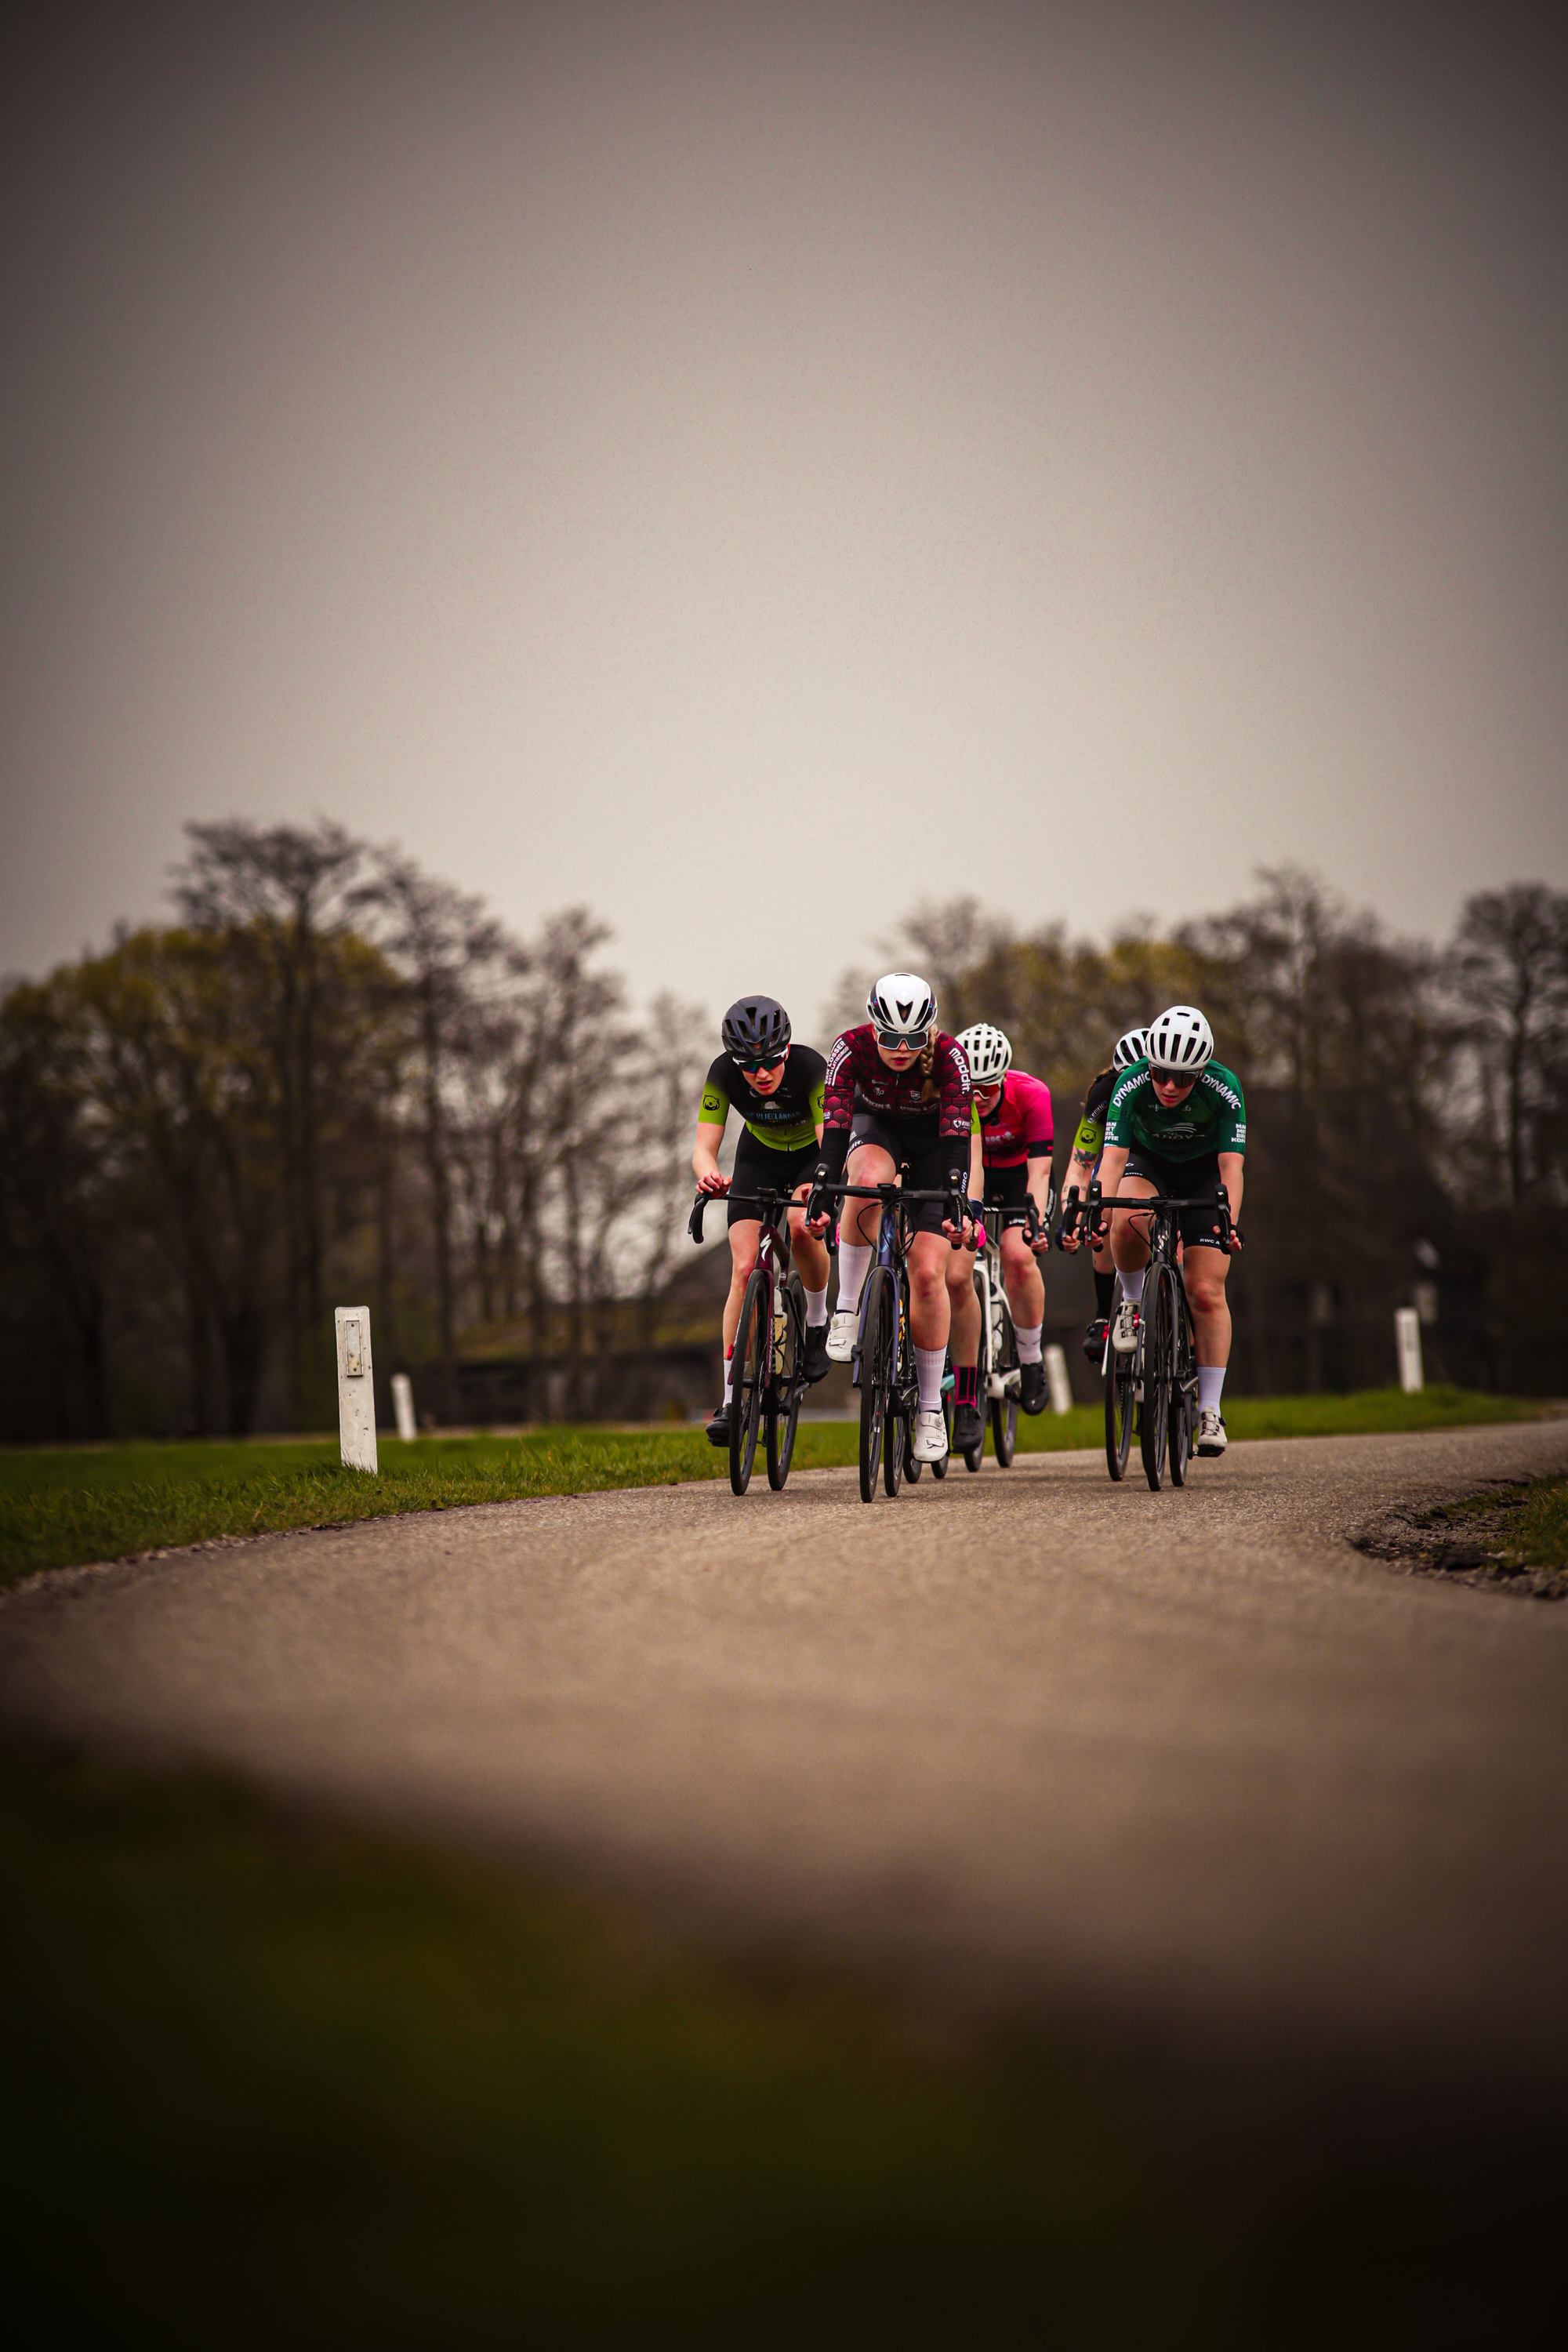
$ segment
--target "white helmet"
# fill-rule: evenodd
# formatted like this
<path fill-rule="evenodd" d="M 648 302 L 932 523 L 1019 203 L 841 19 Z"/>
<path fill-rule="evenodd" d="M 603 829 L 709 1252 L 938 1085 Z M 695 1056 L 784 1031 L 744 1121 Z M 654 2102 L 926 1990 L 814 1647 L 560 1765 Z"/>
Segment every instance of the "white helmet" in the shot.
<path fill-rule="evenodd" d="M 1214 1037 L 1207 1020 L 1194 1006 L 1177 1004 L 1162 1013 L 1150 1025 L 1147 1034 L 1147 1055 L 1151 1068 L 1163 1074 L 1195 1076 L 1208 1062 L 1214 1052 Z"/>
<path fill-rule="evenodd" d="M 896 971 L 884 974 L 873 986 L 867 1001 L 867 1013 L 880 1037 L 891 1037 L 909 1044 L 924 1045 L 938 1012 L 935 992 L 922 977 L 908 972 Z"/>
<path fill-rule="evenodd" d="M 1150 1050 L 1148 1032 L 1142 1028 L 1133 1028 L 1119 1038 L 1113 1051 L 1113 1068 L 1118 1071 L 1124 1070 L 1137 1061 L 1147 1057 Z"/>
<path fill-rule="evenodd" d="M 1012 1065 L 1012 1047 L 1006 1035 L 993 1024 L 979 1023 L 963 1031 L 956 1041 L 965 1053 L 974 1086 L 988 1086 L 1000 1081 Z"/>

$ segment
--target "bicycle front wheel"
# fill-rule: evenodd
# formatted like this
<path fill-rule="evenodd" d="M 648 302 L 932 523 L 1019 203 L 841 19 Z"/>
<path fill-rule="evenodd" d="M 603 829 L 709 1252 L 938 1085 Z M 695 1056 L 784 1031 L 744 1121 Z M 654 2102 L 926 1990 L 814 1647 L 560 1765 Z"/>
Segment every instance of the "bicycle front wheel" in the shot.
<path fill-rule="evenodd" d="M 1168 1444 L 1170 1473 L 1173 1486 L 1180 1487 L 1185 1485 L 1193 1452 L 1195 1415 L 1195 1345 L 1189 1306 L 1183 1283 L 1177 1276 L 1173 1278 L 1173 1327 L 1175 1337 L 1173 1389 L 1170 1406 Z"/>
<path fill-rule="evenodd" d="M 747 1491 L 763 1422 L 766 1389 L 771 1377 L 772 1325 L 769 1312 L 768 1278 L 760 1267 L 750 1277 L 743 1297 L 731 1357 L 732 1384 L 730 1437 L 730 1473 L 732 1490 L 739 1496 Z"/>
<path fill-rule="evenodd" d="M 861 1323 L 859 1478 L 862 1501 L 874 1501 L 885 1436 L 897 1436 L 887 1428 L 893 1380 L 896 1335 L 896 1300 L 891 1270 L 877 1265 L 868 1274 Z"/>
<path fill-rule="evenodd" d="M 1108 1348 L 1105 1379 L 1105 1432 L 1107 1462 L 1110 1479 L 1121 1482 L 1128 1464 L 1135 1412 L 1133 1359 L 1118 1355 L 1113 1348 Z"/>
<path fill-rule="evenodd" d="M 915 1404 L 907 1391 L 907 1378 L 912 1360 L 909 1333 L 909 1300 L 906 1276 L 899 1285 L 897 1294 L 899 1307 L 898 1327 L 889 1376 L 892 1393 L 883 1450 L 883 1484 L 889 1499 L 897 1497 L 907 1465 L 912 1461 L 912 1440 L 915 1424 Z"/>
<path fill-rule="evenodd" d="M 791 1465 L 804 1387 L 802 1370 L 805 1339 L 805 1293 L 798 1276 L 791 1274 L 784 1293 L 784 1318 L 782 1360 L 776 1360 L 767 1394 L 765 1411 L 766 1462 L 770 1487 L 776 1492 L 784 1489 Z"/>
<path fill-rule="evenodd" d="M 1152 1267 L 1145 1284 L 1142 1341 L 1142 1401 L 1139 1429 L 1142 1464 L 1150 1488 L 1157 1493 L 1163 1487 L 1172 1400 L 1174 1343 L 1172 1279 L 1166 1268 Z"/>
<path fill-rule="evenodd" d="M 1015 1457 L 1019 1405 L 1018 1392 L 1016 1386 L 1009 1388 L 1002 1397 L 990 1400 L 990 1417 L 994 1451 L 999 1466 L 1010 1466 Z M 1016 1372 L 1018 1362 L 1016 1344 L 1010 1311 L 1004 1299 L 999 1307 L 999 1323 L 994 1328 L 992 1370 L 1005 1376 Z"/>

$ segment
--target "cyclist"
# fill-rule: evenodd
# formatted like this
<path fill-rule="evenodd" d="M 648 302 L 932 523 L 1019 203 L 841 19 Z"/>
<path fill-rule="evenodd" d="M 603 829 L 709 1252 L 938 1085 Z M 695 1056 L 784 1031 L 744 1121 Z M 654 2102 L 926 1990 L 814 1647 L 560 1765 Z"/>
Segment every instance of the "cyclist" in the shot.
<path fill-rule="evenodd" d="M 1242 1090 L 1235 1074 L 1213 1060 L 1214 1042 L 1209 1024 L 1195 1007 L 1176 1004 L 1160 1014 L 1149 1026 L 1147 1060 L 1127 1069 L 1113 1090 L 1107 1111 L 1100 1182 L 1105 1194 L 1170 1194 L 1208 1202 L 1224 1183 L 1233 1219 L 1241 1208 L 1247 1116 Z M 1227 1441 L 1220 1403 L 1232 1332 L 1226 1296 L 1228 1255 L 1217 1219 L 1205 1205 L 1180 1212 L 1184 1281 L 1195 1328 L 1200 1416 L 1195 1451 L 1211 1458 L 1224 1454 Z M 1146 1221 L 1132 1213 L 1112 1217 L 1111 1247 L 1124 1297 L 1111 1332 L 1111 1346 L 1120 1355 L 1136 1352 L 1141 1301 L 1148 1256 Z M 1232 1231 L 1227 1252 L 1240 1249 L 1240 1234 Z"/>
<path fill-rule="evenodd" d="M 1092 1181 L 1103 1150 L 1105 1109 L 1121 1072 L 1147 1056 L 1147 1032 L 1136 1027 L 1120 1037 L 1113 1050 L 1113 1064 L 1095 1076 L 1086 1094 L 1063 1187 L 1076 1186 L 1082 1198 Z M 1114 1292 L 1115 1274 L 1108 1231 L 1089 1235 L 1097 1305 L 1096 1316 L 1087 1328 L 1082 1344 L 1085 1356 L 1098 1367 L 1102 1359 Z M 1070 1254 L 1079 1247 L 1079 1235 L 1061 1235 L 1061 1247 Z"/>
<path fill-rule="evenodd" d="M 724 1051 L 711 1065 L 703 1084 L 692 1165 L 700 1191 L 712 1196 L 755 1194 L 761 1188 L 790 1192 L 803 1201 L 820 1155 L 826 1062 L 815 1049 L 792 1042 L 791 1024 L 783 1007 L 773 998 L 757 994 L 731 1004 L 721 1024 Z M 725 1359 L 723 1399 L 705 1427 L 714 1446 L 728 1446 L 732 1391 L 732 1349 L 747 1279 L 756 1265 L 762 1222 L 751 1210 L 732 1201 L 727 1216 L 732 1275 L 722 1319 Z M 827 1247 L 805 1228 L 804 1211 L 792 1208 L 788 1216 L 793 1258 L 804 1286 L 806 1308 L 805 1377 L 814 1382 L 826 1375 L 826 1299 L 830 1268 Z M 731 1107 L 742 1120 L 731 1180 L 721 1173 L 717 1156 Z"/>
<path fill-rule="evenodd" d="M 841 1034 L 829 1053 L 824 1109 L 823 1151 L 816 1180 L 826 1186 L 846 1171 L 851 1183 L 892 1182 L 907 1162 L 910 1190 L 944 1191 L 961 1210 L 955 1223 L 939 1201 L 919 1204 L 910 1252 L 910 1321 L 920 1392 L 912 1451 L 920 1462 L 941 1462 L 949 1451 L 941 1396 L 951 1317 L 945 1268 L 952 1244 L 963 1243 L 974 1232 L 970 1202 L 978 1201 L 983 1182 L 981 1148 L 967 1059 L 954 1038 L 936 1027 L 936 995 L 923 977 L 897 971 L 879 979 L 868 998 L 868 1021 Z M 826 1343 L 830 1360 L 849 1360 L 858 1341 L 859 1300 L 879 1238 L 882 1207 L 876 1202 L 845 1199 L 841 1206 L 837 1301 Z M 826 1230 L 826 1210 L 810 1230 Z"/>
<path fill-rule="evenodd" d="M 1014 1067 L 1011 1043 L 1001 1030 L 983 1022 L 963 1031 L 957 1040 L 969 1061 L 980 1128 L 984 1174 L 984 1206 L 999 1217 L 1004 1285 L 1012 1316 L 1020 1369 L 1020 1403 L 1032 1415 L 1043 1411 L 1047 1393 L 1042 1348 L 1044 1284 L 1035 1253 L 1048 1248 L 1054 1129 L 1050 1092 L 1044 1083 Z M 951 1254 L 947 1275 L 952 1308 L 952 1351 L 954 1371 L 953 1443 L 961 1453 L 978 1443 L 983 1433 L 978 1391 L 978 1353 L 982 1330 L 981 1308 L 973 1283 L 974 1252 Z M 1040 1215 L 1041 1235 L 1032 1250 L 1023 1238 L 1031 1197 Z"/>

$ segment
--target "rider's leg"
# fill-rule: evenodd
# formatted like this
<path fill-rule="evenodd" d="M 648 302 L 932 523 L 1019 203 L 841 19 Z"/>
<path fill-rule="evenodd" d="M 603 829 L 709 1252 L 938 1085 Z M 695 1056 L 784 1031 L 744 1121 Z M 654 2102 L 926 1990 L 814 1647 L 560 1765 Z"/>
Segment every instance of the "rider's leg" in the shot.
<path fill-rule="evenodd" d="M 1110 1251 L 1110 1239 L 1108 1235 L 1102 1239 L 1091 1239 L 1091 1256 L 1096 1292 L 1097 1314 L 1103 1318 L 1109 1317 L 1112 1307 L 1116 1268 Z"/>
<path fill-rule="evenodd" d="M 808 1328 L 826 1323 L 826 1297 L 831 1264 L 826 1243 L 812 1237 L 805 1229 L 804 1210 L 789 1212 L 792 1258 L 805 1294 Z M 795 1199 L 804 1202 L 810 1190 L 809 1181 L 796 1188 Z"/>
<path fill-rule="evenodd" d="M 756 1265 L 761 1232 L 760 1220 L 743 1219 L 731 1224 L 728 1234 L 731 1256 L 731 1279 L 723 1312 L 722 1327 L 726 1360 L 734 1342 L 746 1284 Z"/>
<path fill-rule="evenodd" d="M 1219 1408 L 1232 1335 L 1232 1323 L 1226 1293 L 1230 1260 L 1228 1253 L 1214 1246 L 1189 1244 L 1184 1251 L 1184 1279 L 1193 1313 L 1196 1345 L 1200 1409 Z"/>
<path fill-rule="evenodd" d="M 1114 1265 L 1121 1278 L 1123 1297 L 1135 1306 L 1141 1301 L 1144 1275 L 1150 1257 L 1147 1218 L 1135 1213 L 1107 1214 L 1111 1228 L 1110 1247 Z M 1121 1196 L 1154 1197 L 1160 1187 L 1142 1176 L 1124 1173 L 1119 1188 Z"/>
<path fill-rule="evenodd" d="M 939 1233 L 919 1232 L 911 1239 L 909 1255 L 910 1294 L 910 1335 L 915 1351 L 921 1412 L 940 1411 L 942 1381 L 951 1328 L 946 1261 L 953 1253 L 946 1237 Z"/>
<path fill-rule="evenodd" d="M 1015 1226 L 1005 1228 L 1000 1240 L 1004 1286 L 1012 1316 L 1020 1363 L 1040 1361 L 1044 1303 L 1044 1284 L 1038 1263 L 1024 1238 L 1022 1228 Z"/>
<path fill-rule="evenodd" d="M 857 1310 L 878 1241 L 882 1210 L 879 1201 L 846 1199 L 840 1203 L 837 1312 Z M 872 1185 L 892 1182 L 897 1171 L 890 1154 L 879 1145 L 865 1143 L 847 1155 L 846 1180 L 852 1184 Z"/>
<path fill-rule="evenodd" d="M 953 1250 L 948 1246 L 943 1272 L 950 1308 L 949 1345 L 955 1368 L 977 1364 L 983 1323 L 982 1311 L 973 1279 L 977 1254 L 964 1249 Z"/>

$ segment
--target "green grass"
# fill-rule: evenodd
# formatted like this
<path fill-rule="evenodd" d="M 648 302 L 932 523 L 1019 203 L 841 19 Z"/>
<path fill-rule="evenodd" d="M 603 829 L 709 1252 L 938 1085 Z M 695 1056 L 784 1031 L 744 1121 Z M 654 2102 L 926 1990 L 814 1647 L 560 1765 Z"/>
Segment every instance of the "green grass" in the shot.
<path fill-rule="evenodd" d="M 533 1429 L 519 1436 L 436 1437 L 409 1446 L 383 1437 L 379 1479 L 344 1471 L 332 1441 L 251 1444 L 132 1444 L 101 1447 L 0 1450 L 0 1581 L 35 1571 L 218 1538 L 523 1497 L 717 1478 L 726 1475 L 726 1460 L 696 1429 L 613 1430 L 591 1426 Z M 1536 1402 L 1432 1387 L 1410 1398 L 1393 1389 L 1352 1395 L 1228 1401 L 1226 1418 L 1232 1439 L 1408 1431 L 1535 1417 L 1544 1409 Z M 1097 1405 L 1020 1421 L 1019 1450 L 1036 1452 L 1100 1445 L 1104 1421 Z M 852 1465 L 858 1438 L 852 1422 L 803 1423 L 795 1459 L 802 1469 Z"/>
<path fill-rule="evenodd" d="M 1187 2193 L 1160 2189 L 1094 2116 L 1081 2084 L 1037 2051 L 1004 2067 L 924 2045 L 886 2005 L 772 1968 L 723 1972 L 663 1948 L 613 1913 L 364 1832 L 299 1820 L 222 1782 L 160 1782 L 0 1757 L 0 1934 L 8 2027 L 0 2187 L 12 2243 L 47 2281 L 53 2327 L 86 2312 L 157 2311 L 160 2340 L 655 2341 L 810 2342 L 1089 2340 L 1258 2339 L 1235 2228 L 1197 2227 Z"/>
<path fill-rule="evenodd" d="M 1536 1482 L 1526 1489 L 1519 1516 L 1510 1522 L 1508 1531 L 1508 1549 L 1529 1565 L 1562 1570 L 1568 1570 L 1568 1478 Z"/>

